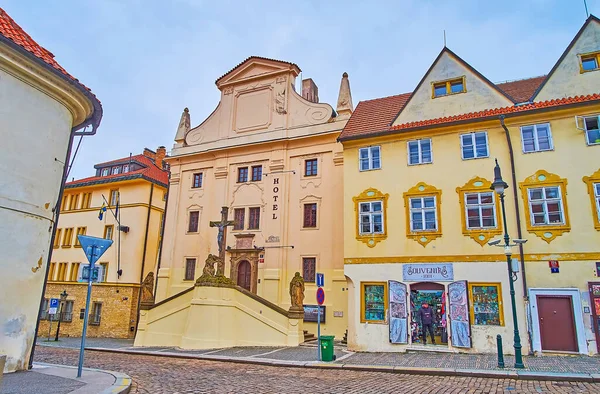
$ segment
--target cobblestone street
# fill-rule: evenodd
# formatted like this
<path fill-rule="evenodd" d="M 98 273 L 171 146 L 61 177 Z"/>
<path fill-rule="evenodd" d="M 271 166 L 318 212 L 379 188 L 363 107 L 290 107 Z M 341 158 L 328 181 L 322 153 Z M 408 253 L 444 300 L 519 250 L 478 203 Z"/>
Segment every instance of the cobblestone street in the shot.
<path fill-rule="evenodd" d="M 500 379 L 411 375 L 376 372 L 344 371 L 278 367 L 149 356 L 121 354 L 87 351 L 84 366 L 127 373 L 133 378 L 132 393 L 308 393 L 436 393 L 440 394 L 477 393 L 600 393 L 600 384 L 587 383 L 547 382 Z M 76 366 L 78 354 L 77 349 L 56 348 L 40 346 L 36 350 L 36 361 Z"/>

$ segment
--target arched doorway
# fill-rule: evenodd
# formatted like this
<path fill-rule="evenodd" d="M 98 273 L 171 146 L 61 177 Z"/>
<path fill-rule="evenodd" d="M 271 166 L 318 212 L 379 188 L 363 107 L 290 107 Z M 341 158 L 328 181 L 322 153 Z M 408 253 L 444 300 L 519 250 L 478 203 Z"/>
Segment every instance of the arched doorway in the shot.
<path fill-rule="evenodd" d="M 251 264 L 246 260 L 242 260 L 238 265 L 237 285 L 251 292 Z"/>

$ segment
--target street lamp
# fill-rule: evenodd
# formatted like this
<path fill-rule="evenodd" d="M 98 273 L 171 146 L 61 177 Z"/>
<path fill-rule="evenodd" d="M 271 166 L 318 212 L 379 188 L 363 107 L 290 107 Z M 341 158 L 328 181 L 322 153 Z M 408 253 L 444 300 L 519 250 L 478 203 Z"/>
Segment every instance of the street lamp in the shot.
<path fill-rule="evenodd" d="M 64 303 L 65 303 L 68 296 L 68 294 L 65 289 L 60 295 L 60 308 L 58 324 L 55 339 L 55 341 L 58 341 L 60 328 L 61 322 L 63 320 L 64 314 L 63 310 L 64 308 Z"/>
<path fill-rule="evenodd" d="M 511 246 L 510 241 L 506 217 L 505 202 L 504 200 L 505 196 L 504 192 L 508 185 L 502 178 L 500 167 L 496 158 L 496 164 L 494 170 L 494 181 L 491 186 L 490 189 L 495 191 L 500 197 L 504 229 L 504 245 L 500 245 L 500 240 L 488 242 L 490 246 L 496 246 L 503 247 L 507 260 L 509 279 L 511 301 L 513 318 L 514 332 L 515 368 L 523 369 L 524 367 L 522 356 L 522 347 L 519 333 L 515 297 L 514 283 L 517 279 L 517 275 L 514 271 L 511 263 L 512 247 L 526 242 L 526 240 L 515 239 Z"/>

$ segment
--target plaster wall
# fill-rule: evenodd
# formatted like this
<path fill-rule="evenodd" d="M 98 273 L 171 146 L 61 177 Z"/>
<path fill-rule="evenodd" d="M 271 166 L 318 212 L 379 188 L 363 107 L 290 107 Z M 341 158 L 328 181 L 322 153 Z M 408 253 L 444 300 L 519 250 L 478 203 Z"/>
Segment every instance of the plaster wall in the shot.
<path fill-rule="evenodd" d="M 67 108 L 43 92 L 6 72 L 0 63 L 0 133 L 2 137 L 3 154 L 0 158 L 0 170 L 3 174 L 0 184 L 0 238 L 0 249 L 4 251 L 0 261 L 0 298 L 8 302 L 0 302 L 0 354 L 7 354 L 4 371 L 8 372 L 26 368 L 33 339 L 42 287 L 46 270 L 45 264 L 50 244 L 52 209 L 57 201 L 66 152 L 72 125 L 72 116 Z"/>

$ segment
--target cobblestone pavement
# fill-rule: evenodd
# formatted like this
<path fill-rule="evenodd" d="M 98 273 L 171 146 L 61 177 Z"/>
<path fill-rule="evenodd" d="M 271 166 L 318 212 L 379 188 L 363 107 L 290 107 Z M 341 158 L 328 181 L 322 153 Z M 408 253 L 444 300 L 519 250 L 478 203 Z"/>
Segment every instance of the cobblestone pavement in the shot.
<path fill-rule="evenodd" d="M 462 393 L 600 393 L 600 384 L 586 383 L 550 382 L 443 376 L 425 376 L 388 373 L 279 367 L 210 361 L 88 351 L 86 355 L 85 366 L 127 373 L 133 378 L 131 393 L 179 393 L 303 393 L 358 393 L 362 394 L 407 393 L 457 394 Z M 69 365 L 76 365 L 78 352 L 74 349 L 39 346 L 35 361 Z"/>
<path fill-rule="evenodd" d="M 133 339 L 100 338 L 86 338 L 86 347 L 120 348 L 131 347 L 134 341 Z M 80 349 L 81 337 L 61 337 L 58 342 L 53 340 L 49 341 L 44 337 L 38 337 L 36 344 L 39 346 L 49 346 L 73 348 Z"/>

